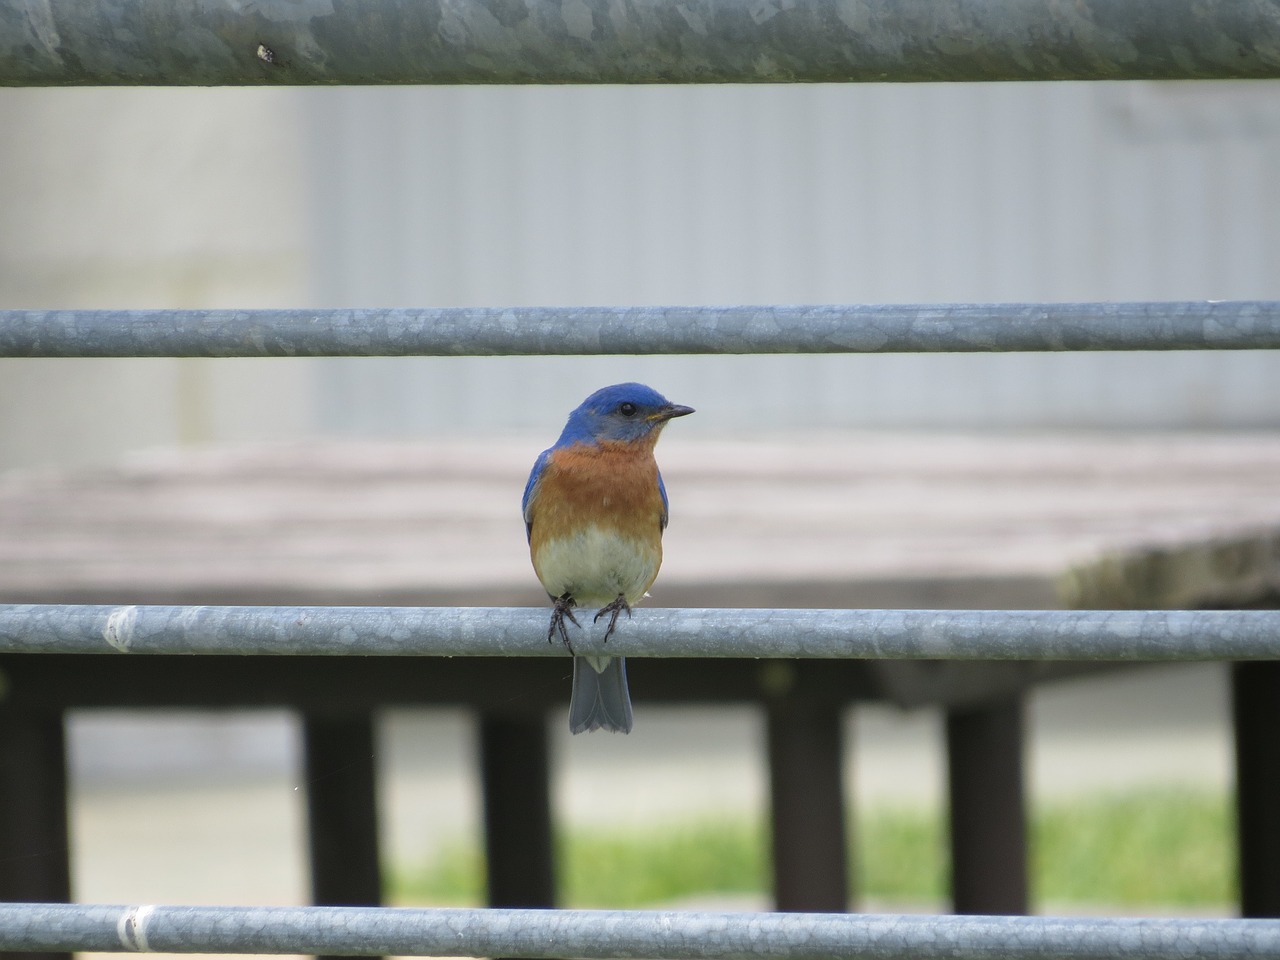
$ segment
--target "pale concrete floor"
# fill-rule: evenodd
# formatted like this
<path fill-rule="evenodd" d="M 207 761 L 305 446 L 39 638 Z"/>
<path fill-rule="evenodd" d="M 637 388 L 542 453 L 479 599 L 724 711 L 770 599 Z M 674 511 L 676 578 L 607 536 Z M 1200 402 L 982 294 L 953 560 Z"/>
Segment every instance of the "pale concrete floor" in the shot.
<path fill-rule="evenodd" d="M 298 904 L 307 902 L 303 791 L 296 761 L 296 726 L 285 714 L 85 713 L 72 720 L 74 888 L 78 901 L 115 903 Z M 1232 778 L 1225 667 L 1219 664 L 1147 667 L 1047 687 L 1033 697 L 1030 707 L 1029 787 L 1032 800 L 1150 784 L 1194 784 L 1226 789 Z M 570 736 L 554 724 L 555 801 L 561 823 L 642 824 L 764 809 L 765 775 L 760 759 L 761 723 L 749 710 L 640 709 L 632 736 Z M 406 710 L 385 717 L 380 748 L 384 849 L 387 861 L 412 867 L 452 838 L 476 833 L 478 802 L 471 729 L 462 713 Z M 944 766 L 938 716 L 870 706 L 851 716 L 848 739 L 850 797 L 860 806 L 942 804 Z"/>

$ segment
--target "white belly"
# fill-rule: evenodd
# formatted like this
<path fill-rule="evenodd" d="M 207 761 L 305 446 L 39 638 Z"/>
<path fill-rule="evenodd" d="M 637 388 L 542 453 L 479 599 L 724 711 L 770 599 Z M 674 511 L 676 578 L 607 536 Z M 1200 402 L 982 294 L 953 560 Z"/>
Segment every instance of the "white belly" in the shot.
<path fill-rule="evenodd" d="M 544 587 L 552 597 L 568 594 L 580 607 L 604 606 L 621 594 L 631 603 L 638 602 L 654 579 L 661 562 L 661 545 L 655 548 L 593 525 L 572 536 L 550 539 L 543 543 L 534 558 L 535 569 Z"/>

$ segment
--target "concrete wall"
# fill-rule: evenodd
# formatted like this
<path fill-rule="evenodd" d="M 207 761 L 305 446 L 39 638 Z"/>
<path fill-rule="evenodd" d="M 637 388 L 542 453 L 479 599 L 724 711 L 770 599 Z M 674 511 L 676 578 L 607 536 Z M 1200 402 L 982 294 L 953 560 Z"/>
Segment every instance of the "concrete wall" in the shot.
<path fill-rule="evenodd" d="M 0 308 L 288 306 L 306 302 L 307 258 L 303 130 L 292 92 L 272 90 L 64 89 L 0 89 Z M 0 360 L 0 466 L 104 462 L 139 447 L 293 435 L 313 423 L 312 368 L 263 361 L 155 360 Z"/>

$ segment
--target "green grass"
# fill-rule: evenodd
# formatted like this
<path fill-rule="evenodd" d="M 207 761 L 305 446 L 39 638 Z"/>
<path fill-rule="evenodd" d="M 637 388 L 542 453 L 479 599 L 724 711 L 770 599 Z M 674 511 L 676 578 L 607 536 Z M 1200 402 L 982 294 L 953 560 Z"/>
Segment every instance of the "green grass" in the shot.
<path fill-rule="evenodd" d="M 1235 896 L 1232 822 L 1228 798 L 1208 791 L 1153 789 L 1046 805 L 1034 814 L 1032 832 L 1032 883 L 1035 902 L 1123 907 L 1160 906 L 1208 908 L 1227 906 Z M 757 894 L 767 890 L 767 843 L 763 825 L 740 819 L 722 818 L 631 831 L 569 830 L 558 853 L 563 904 L 574 907 L 645 908 L 703 894 Z M 945 903 L 948 869 L 945 828 L 941 818 L 920 810 L 868 810 L 856 823 L 855 885 L 860 897 L 892 902 Z M 483 902 L 483 866 L 477 847 L 458 845 L 447 849 L 433 862 L 413 870 L 403 870 L 394 878 L 393 899 L 399 903 L 477 904 Z"/>
<path fill-rule="evenodd" d="M 1228 796 L 1184 789 L 1145 791 L 1088 800 L 1079 804 L 1049 806 L 1036 820 L 1032 858 L 1037 895 L 1048 901 L 1130 905 L 1153 904 L 1190 907 L 1224 906 L 1236 899 L 1234 817 Z"/>
<path fill-rule="evenodd" d="M 857 897 L 896 902 L 941 902 L 948 896 L 949 874 L 948 836 L 941 816 L 921 810 L 877 809 L 858 817 L 854 826 L 853 885 Z"/>
<path fill-rule="evenodd" d="M 578 907 L 641 907 L 702 893 L 754 893 L 766 888 L 765 834 L 762 827 L 743 820 L 720 819 L 625 833 L 600 830 L 575 830 L 562 837 L 557 855 L 559 870 L 558 880 L 564 905 Z M 449 845 L 434 862 L 414 872 L 398 872 L 393 879 L 393 901 L 406 903 L 479 904 L 484 898 L 483 860 L 476 845 Z"/>

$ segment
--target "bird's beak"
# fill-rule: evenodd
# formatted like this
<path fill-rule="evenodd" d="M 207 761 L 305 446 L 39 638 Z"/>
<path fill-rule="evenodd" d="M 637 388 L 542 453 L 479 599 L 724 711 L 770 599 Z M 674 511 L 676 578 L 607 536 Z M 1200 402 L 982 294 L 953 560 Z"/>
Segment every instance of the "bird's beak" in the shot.
<path fill-rule="evenodd" d="M 686 406 L 674 404 L 669 404 L 653 414 L 652 419 L 662 422 L 678 417 L 689 415 L 695 412 L 693 408 Z"/>

